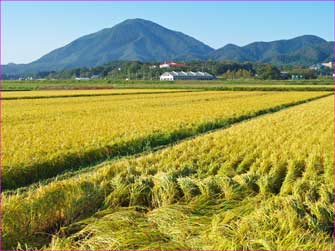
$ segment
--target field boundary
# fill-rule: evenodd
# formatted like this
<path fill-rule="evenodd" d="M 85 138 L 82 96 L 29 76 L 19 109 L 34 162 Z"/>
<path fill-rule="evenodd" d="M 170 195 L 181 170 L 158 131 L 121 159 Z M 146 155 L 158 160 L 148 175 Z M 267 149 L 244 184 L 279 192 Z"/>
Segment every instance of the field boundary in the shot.
<path fill-rule="evenodd" d="M 292 91 L 297 91 L 301 92 L 308 91 L 333 91 L 332 85 L 324 86 L 312 85 L 314 86 L 308 86 L 300 85 L 303 87 L 290 86 L 288 83 L 286 86 L 276 87 L 276 85 L 262 86 L 236 86 L 238 85 L 230 86 L 211 86 L 191 85 L 187 86 L 187 84 L 182 85 L 177 85 L 173 86 L 172 83 L 170 86 L 156 85 L 150 86 L 146 85 L 136 85 L 132 86 L 130 85 L 120 86 L 116 86 L 115 89 L 159 89 L 193 89 L 203 91 L 271 91 L 285 92 Z"/>
<path fill-rule="evenodd" d="M 200 124 L 193 128 L 185 128 L 170 132 L 154 134 L 121 144 L 116 144 L 85 152 L 81 154 L 76 153 L 65 156 L 60 160 L 55 159 L 47 162 L 41 163 L 37 165 L 20 168 L 11 168 L 12 172 L 7 172 L 2 178 L 3 190 L 9 191 L 29 186 L 35 183 L 43 183 L 43 181 L 58 177 L 64 175 L 67 177 L 66 173 L 81 170 L 85 170 L 91 166 L 95 166 L 103 162 L 121 158 L 122 157 L 145 153 L 154 149 L 161 149 L 172 144 L 176 144 L 183 140 L 189 139 L 219 129 L 225 129 L 237 123 L 264 115 L 272 113 L 288 108 L 322 98 L 332 95 L 334 93 L 327 93 L 327 94 L 307 99 L 280 105 L 270 108 L 264 109 L 248 114 L 242 115 L 238 117 L 225 119 L 219 119 Z"/>
<path fill-rule="evenodd" d="M 204 90 L 223 91 L 283 91 L 287 92 L 294 91 L 333 91 L 333 87 L 332 86 L 328 87 L 243 87 L 233 86 L 231 87 L 208 87 L 204 88 Z"/>

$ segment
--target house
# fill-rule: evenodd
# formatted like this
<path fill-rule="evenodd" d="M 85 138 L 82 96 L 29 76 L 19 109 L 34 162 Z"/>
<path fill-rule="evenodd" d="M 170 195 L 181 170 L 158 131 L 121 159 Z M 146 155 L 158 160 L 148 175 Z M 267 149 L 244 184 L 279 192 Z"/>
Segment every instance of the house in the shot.
<path fill-rule="evenodd" d="M 90 78 L 84 77 L 76 77 L 75 80 L 80 81 L 84 80 L 85 81 L 90 80 Z"/>
<path fill-rule="evenodd" d="M 333 62 L 330 62 L 326 63 L 321 63 L 322 66 L 329 68 L 333 68 Z"/>
<path fill-rule="evenodd" d="M 292 75 L 291 78 L 293 80 L 299 80 L 304 79 L 303 75 Z"/>
<path fill-rule="evenodd" d="M 309 67 L 310 70 L 316 70 L 316 71 L 321 69 L 323 66 L 322 64 L 318 63 L 319 64 L 314 64 Z"/>
<path fill-rule="evenodd" d="M 284 79 L 288 79 L 289 76 L 289 72 L 285 71 L 281 71 L 280 74 L 281 78 Z"/>
<path fill-rule="evenodd" d="M 333 68 L 333 62 L 329 61 L 331 62 L 319 63 L 315 64 L 310 66 L 309 69 L 315 70 L 319 70 L 326 67 L 327 68 Z"/>
<path fill-rule="evenodd" d="M 187 66 L 185 64 L 181 64 L 174 62 L 164 62 L 162 65 L 161 63 L 159 67 L 162 68 L 179 67 L 183 67 Z"/>
<path fill-rule="evenodd" d="M 160 78 L 161 81 L 165 81 L 184 80 L 212 80 L 216 77 L 206 72 L 199 72 L 201 71 L 195 72 L 183 72 L 185 71 L 177 72 L 174 71 L 170 72 L 166 72 L 161 75 Z"/>
<path fill-rule="evenodd" d="M 170 65 L 167 63 L 162 63 L 164 64 L 160 64 L 159 67 L 162 68 L 170 68 Z"/>

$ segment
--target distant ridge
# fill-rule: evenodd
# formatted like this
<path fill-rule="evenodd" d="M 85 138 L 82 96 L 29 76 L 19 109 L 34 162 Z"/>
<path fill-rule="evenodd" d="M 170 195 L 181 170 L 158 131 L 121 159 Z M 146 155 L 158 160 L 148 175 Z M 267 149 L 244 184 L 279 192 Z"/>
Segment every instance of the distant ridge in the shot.
<path fill-rule="evenodd" d="M 209 57 L 215 60 L 230 60 L 240 62 L 246 61 L 270 63 L 279 65 L 288 64 L 293 64 L 308 65 L 325 61 L 332 61 L 334 56 L 333 52 L 334 42 L 329 42 L 319 37 L 312 35 L 306 35 L 287 40 L 281 40 L 269 42 L 255 42 L 242 47 L 231 44 L 229 44 L 209 54 Z"/>
<path fill-rule="evenodd" d="M 147 62 L 154 61 L 179 60 L 179 61 L 202 60 L 206 60 L 210 59 L 219 61 L 226 60 L 241 62 L 249 61 L 252 62 L 261 62 L 277 64 L 293 64 L 308 65 L 325 61 L 331 61 L 334 57 L 333 50 L 334 42 L 329 42 L 316 36 L 310 35 L 302 36 L 287 40 L 281 40 L 270 42 L 257 42 L 241 47 L 231 44 L 225 46 L 216 50 L 201 42 L 183 33 L 167 29 L 153 22 L 142 19 L 129 19 L 118 24 L 111 28 L 107 28 L 99 31 L 79 38 L 63 47 L 54 50 L 29 64 L 8 64 L 3 66 L 3 74 L 11 75 L 24 74 L 45 71 L 55 71 L 80 67 L 91 67 L 101 65 L 108 62 L 119 60 L 127 61 L 134 60 Z"/>

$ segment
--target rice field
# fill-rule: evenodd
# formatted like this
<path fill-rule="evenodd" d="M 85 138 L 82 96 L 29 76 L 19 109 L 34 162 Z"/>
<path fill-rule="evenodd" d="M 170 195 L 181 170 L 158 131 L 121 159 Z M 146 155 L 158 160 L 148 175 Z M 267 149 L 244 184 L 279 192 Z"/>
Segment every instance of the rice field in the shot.
<path fill-rule="evenodd" d="M 41 98 L 19 99 L 2 101 L 3 122 L 2 127 L 3 135 L 3 186 L 9 190 L 2 193 L 2 249 L 87 250 L 153 249 L 166 250 L 333 250 L 334 218 L 334 97 L 326 92 L 237 92 L 194 91 L 188 92 L 156 93 L 139 93 L 105 96 Z M 68 172 L 79 169 L 70 176 L 55 176 L 63 172 Z M 26 186 L 37 181 L 34 186 Z M 47 183 L 43 181 L 52 177 Z"/>
<path fill-rule="evenodd" d="M 163 93 L 186 92 L 193 90 L 173 89 L 119 89 L 85 90 L 67 90 L 57 90 L 35 91 L 7 91 L 1 92 L 1 99 L 4 100 L 25 99 L 48 98 L 74 97 L 80 97 L 101 96 L 125 95 L 128 94 L 140 94 Z"/>
<path fill-rule="evenodd" d="M 238 89 L 247 91 L 254 90 L 274 90 L 281 91 L 288 90 L 305 91 L 309 90 L 320 91 L 333 91 L 333 81 L 332 77 L 327 79 L 299 80 L 271 80 L 249 79 L 224 79 L 205 81 L 180 80 L 171 82 L 167 82 L 156 80 L 112 80 L 102 80 L 104 79 L 86 81 L 66 80 L 23 81 L 3 80 L 2 83 L 2 91 L 9 91 L 32 90 L 60 90 L 101 89 L 119 88 L 136 89 L 174 89 L 179 88 L 184 89 L 188 88 L 207 89 L 215 89 L 220 88 L 228 90 L 239 88 Z"/>
<path fill-rule="evenodd" d="M 131 154 L 162 145 L 190 136 L 216 128 L 226 126 L 232 123 L 292 104 L 330 94 L 323 92 L 207 92 L 193 92 L 125 95 L 109 96 L 75 97 L 40 99 L 2 100 L 3 131 L 2 172 L 2 185 L 4 189 L 11 189 L 30 184 L 56 175 L 65 171 L 83 168 L 112 157 Z"/>

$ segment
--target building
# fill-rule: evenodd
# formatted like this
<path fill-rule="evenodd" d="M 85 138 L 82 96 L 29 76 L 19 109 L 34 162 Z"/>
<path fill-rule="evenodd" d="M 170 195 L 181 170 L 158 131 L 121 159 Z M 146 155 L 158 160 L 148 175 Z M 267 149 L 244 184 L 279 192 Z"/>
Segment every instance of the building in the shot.
<path fill-rule="evenodd" d="M 300 80 L 304 79 L 303 75 L 293 74 L 291 77 L 292 80 Z"/>
<path fill-rule="evenodd" d="M 330 62 L 326 63 L 321 63 L 322 66 L 329 68 L 333 68 L 333 62 Z"/>
<path fill-rule="evenodd" d="M 212 80 L 216 77 L 206 72 L 182 72 L 184 71 L 178 72 L 173 71 L 171 72 L 166 72 L 161 75 L 160 78 L 161 81 L 165 81 L 184 80 Z"/>
<path fill-rule="evenodd" d="M 33 77 L 29 77 L 23 78 L 22 77 L 18 78 L 19 81 L 28 80 L 33 80 Z"/>
<path fill-rule="evenodd" d="M 281 78 L 284 79 L 288 79 L 289 77 L 289 72 L 285 71 L 281 71 L 280 74 Z"/>
<path fill-rule="evenodd" d="M 90 78 L 84 77 L 76 77 L 75 80 L 80 81 L 86 81 L 90 80 Z"/>
<path fill-rule="evenodd" d="M 327 68 L 333 68 L 333 62 L 329 61 L 331 62 L 319 63 L 315 64 L 310 66 L 309 69 L 315 70 L 319 70 L 326 67 Z"/>
<path fill-rule="evenodd" d="M 92 79 L 97 79 L 101 76 L 97 75 L 93 75 L 89 78 Z"/>
<path fill-rule="evenodd" d="M 164 62 L 162 65 L 161 63 L 159 67 L 162 68 L 179 67 L 183 67 L 187 66 L 185 64 L 181 64 L 174 62 Z"/>
<path fill-rule="evenodd" d="M 323 66 L 322 64 L 318 63 L 319 64 L 314 64 L 309 67 L 310 70 L 316 70 L 316 71 L 321 69 Z"/>

